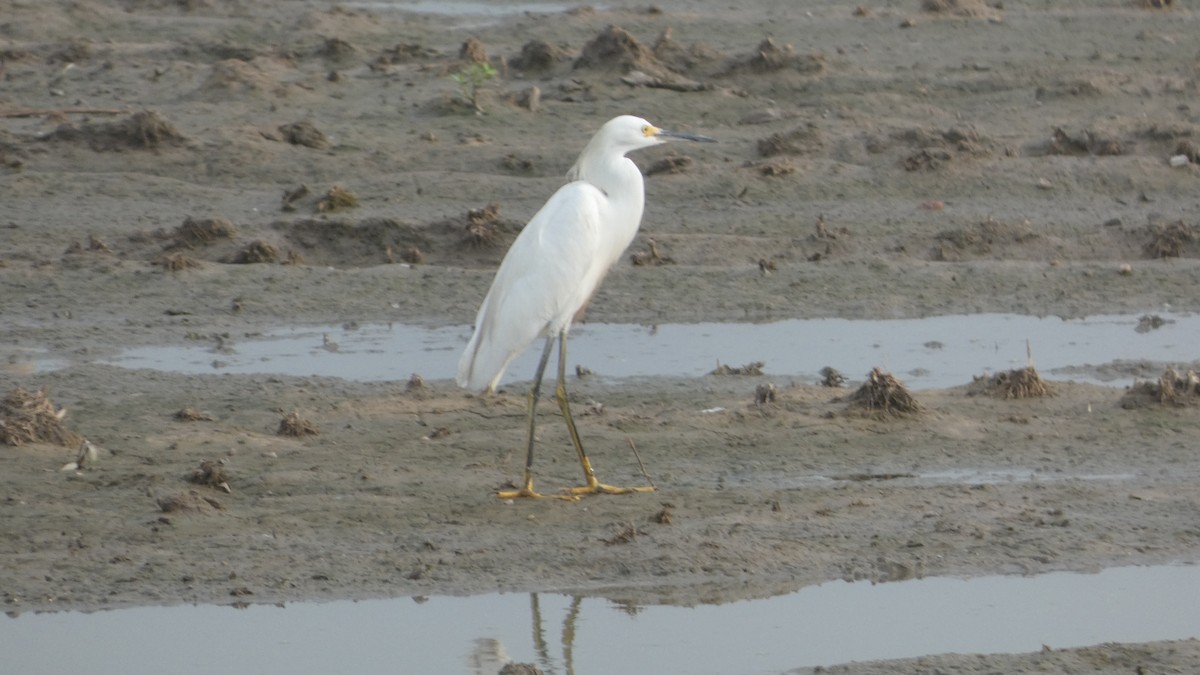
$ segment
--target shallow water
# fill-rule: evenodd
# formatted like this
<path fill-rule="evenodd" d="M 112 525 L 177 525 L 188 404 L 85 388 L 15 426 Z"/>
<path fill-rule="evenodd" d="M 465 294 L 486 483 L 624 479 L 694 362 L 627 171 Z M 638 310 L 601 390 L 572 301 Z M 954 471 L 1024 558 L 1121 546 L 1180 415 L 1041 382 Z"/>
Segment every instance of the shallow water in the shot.
<path fill-rule="evenodd" d="M 707 673 L 756 675 L 800 667 L 947 653 L 1015 653 L 1117 642 L 1142 642 L 1200 637 L 1200 566 L 1114 567 L 1096 574 L 1054 573 L 1030 577 L 931 578 L 883 584 L 830 582 L 773 598 L 687 608 L 663 606 L 631 607 L 600 599 L 548 594 L 511 594 L 295 604 L 238 609 L 216 606 L 149 607 L 90 613 L 69 612 L 25 615 L 0 621 L 0 650 L 8 673 L 209 673 L 215 671 L 313 673 L 497 673 L 504 658 L 536 664 L 548 673 Z"/>
<path fill-rule="evenodd" d="M 711 371 L 720 363 L 736 366 L 763 360 L 766 374 L 817 382 L 821 368 L 829 365 L 856 381 L 877 365 L 893 373 L 914 389 L 951 387 L 969 383 L 972 377 L 1027 365 L 1027 343 L 1041 375 L 1053 380 L 1056 370 L 1065 371 L 1060 379 L 1128 385 L 1133 378 L 1113 379 L 1092 367 L 1125 360 L 1187 365 L 1200 357 L 1194 337 L 1200 333 L 1200 316 L 1162 314 L 1163 323 L 1152 330 L 1136 315 L 1109 315 L 1067 320 L 1003 314 L 981 314 L 905 320 L 793 320 L 759 324 L 709 323 L 646 326 L 627 324 L 584 324 L 573 328 L 569 344 L 569 364 L 589 368 L 596 376 L 616 379 L 644 376 L 699 377 Z M 338 326 L 287 327 L 260 337 L 235 340 L 220 351 L 211 345 L 133 348 L 108 361 L 114 365 L 188 373 L 259 373 L 334 376 L 363 381 L 404 380 L 415 372 L 432 381 L 453 378 L 460 354 L 471 334 L 468 326 L 432 328 L 399 324 L 369 324 L 348 329 Z M 511 365 L 504 382 L 524 382 L 531 377 L 541 350 L 539 342 Z M 324 337 L 337 345 L 325 345 Z"/>

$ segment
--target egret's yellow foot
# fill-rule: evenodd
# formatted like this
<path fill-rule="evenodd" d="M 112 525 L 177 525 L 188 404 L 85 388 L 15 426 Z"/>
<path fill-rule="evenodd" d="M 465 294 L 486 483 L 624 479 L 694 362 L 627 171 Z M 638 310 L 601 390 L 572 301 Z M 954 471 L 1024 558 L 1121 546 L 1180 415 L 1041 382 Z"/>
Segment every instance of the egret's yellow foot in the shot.
<path fill-rule="evenodd" d="M 628 494 L 648 492 L 653 492 L 656 488 L 652 486 L 624 487 L 614 486 L 600 483 L 596 483 L 566 489 L 567 494 L 574 496 L 590 494 Z"/>
<path fill-rule="evenodd" d="M 525 498 L 534 499 L 557 499 L 569 501 L 576 501 L 580 498 L 572 494 L 552 495 L 546 495 L 536 492 L 533 488 L 532 480 L 527 479 L 521 488 L 514 490 L 501 490 L 497 491 L 496 496 L 501 499 L 521 499 Z"/>

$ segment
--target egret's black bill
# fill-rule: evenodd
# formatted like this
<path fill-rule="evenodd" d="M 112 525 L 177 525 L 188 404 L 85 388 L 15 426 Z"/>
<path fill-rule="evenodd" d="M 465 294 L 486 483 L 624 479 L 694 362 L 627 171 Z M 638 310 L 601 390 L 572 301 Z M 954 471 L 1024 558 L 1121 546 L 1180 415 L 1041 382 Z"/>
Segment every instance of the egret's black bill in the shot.
<path fill-rule="evenodd" d="M 669 138 L 693 141 L 698 142 L 718 142 L 717 139 L 701 135 L 668 130 L 660 130 L 658 135 Z"/>

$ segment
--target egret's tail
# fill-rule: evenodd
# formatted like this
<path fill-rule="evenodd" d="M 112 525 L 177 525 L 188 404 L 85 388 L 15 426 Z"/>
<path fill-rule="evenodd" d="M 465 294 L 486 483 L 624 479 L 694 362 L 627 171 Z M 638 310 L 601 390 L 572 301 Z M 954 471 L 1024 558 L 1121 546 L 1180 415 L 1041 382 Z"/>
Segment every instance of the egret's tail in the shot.
<path fill-rule="evenodd" d="M 477 328 L 460 359 L 456 379 L 457 384 L 461 387 L 476 392 L 482 391 L 493 392 L 509 364 L 521 351 L 505 352 L 497 348 L 494 341 L 486 338 L 483 331 Z"/>

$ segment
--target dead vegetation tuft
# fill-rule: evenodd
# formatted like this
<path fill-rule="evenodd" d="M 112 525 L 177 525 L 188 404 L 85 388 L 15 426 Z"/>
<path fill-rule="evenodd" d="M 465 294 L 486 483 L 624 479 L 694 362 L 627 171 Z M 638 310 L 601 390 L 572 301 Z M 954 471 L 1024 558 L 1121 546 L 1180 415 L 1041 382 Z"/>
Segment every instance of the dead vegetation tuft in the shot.
<path fill-rule="evenodd" d="M 193 470 L 188 476 L 188 480 L 193 483 L 217 488 L 227 493 L 233 492 L 228 482 L 229 478 L 225 470 L 225 460 L 203 460 L 198 468 Z"/>
<path fill-rule="evenodd" d="M 285 190 L 281 198 L 281 211 L 288 212 L 295 211 L 297 202 L 308 196 L 310 192 L 309 186 L 305 184 L 301 184 L 294 189 Z"/>
<path fill-rule="evenodd" d="M 229 261 L 235 264 L 245 264 L 274 263 L 279 261 L 280 257 L 278 249 L 268 242 L 261 240 L 256 240 L 251 242 L 233 256 Z"/>
<path fill-rule="evenodd" d="M 179 421 L 191 422 L 200 421 L 216 421 L 212 415 L 201 411 L 193 407 L 189 406 L 183 408 L 175 413 L 174 418 Z"/>
<path fill-rule="evenodd" d="M 881 417 L 894 417 L 915 414 L 921 411 L 921 406 L 899 379 L 879 368 L 874 368 L 869 374 L 867 379 L 860 388 L 848 397 L 851 410 L 858 410 L 864 413 Z"/>
<path fill-rule="evenodd" d="M 1149 257 L 1156 258 L 1181 257 L 1190 248 L 1194 248 L 1199 238 L 1196 226 L 1188 225 L 1181 221 L 1177 221 L 1166 225 L 1153 224 L 1146 227 L 1150 239 L 1144 246 L 1144 250 Z"/>
<path fill-rule="evenodd" d="M 463 240 L 466 245 L 472 247 L 495 247 L 500 238 L 498 229 L 499 223 L 500 206 L 496 203 L 490 203 L 485 207 L 467 210 L 467 221 Z"/>
<path fill-rule="evenodd" d="M 756 361 L 739 367 L 734 367 L 724 364 L 718 363 L 717 367 L 709 373 L 710 375 L 721 376 L 760 376 L 764 374 L 763 368 L 766 362 Z"/>
<path fill-rule="evenodd" d="M 765 405 L 776 403 L 778 391 L 775 385 L 771 383 L 765 383 L 757 386 L 755 393 L 755 405 L 761 407 Z"/>
<path fill-rule="evenodd" d="M 220 217 L 197 219 L 188 216 L 183 223 L 174 230 L 172 237 L 172 244 L 167 248 L 189 248 L 200 245 L 208 245 L 219 240 L 232 239 L 237 236 L 237 229 L 231 221 Z"/>
<path fill-rule="evenodd" d="M 31 392 L 19 387 L 8 393 L 0 404 L 0 442 L 12 446 L 20 446 L 26 443 L 50 443 L 72 448 L 80 446 L 84 439 L 80 435 L 66 429 L 62 421 L 66 410 L 57 408 L 50 400 L 45 390 Z"/>
<path fill-rule="evenodd" d="M 319 213 L 328 213 L 351 208 L 355 208 L 359 206 L 359 200 L 356 194 L 338 185 L 333 185 L 322 198 L 317 201 L 315 209 Z"/>
<path fill-rule="evenodd" d="M 484 64 L 488 62 L 488 58 L 483 44 L 478 38 L 471 36 L 461 44 L 459 52 L 459 58 L 467 63 Z"/>
<path fill-rule="evenodd" d="M 278 129 L 284 140 L 290 144 L 316 149 L 324 149 L 331 145 L 327 136 L 310 121 L 300 121 L 279 126 Z"/>
<path fill-rule="evenodd" d="M 179 271 L 198 268 L 202 266 L 199 261 L 184 254 L 176 252 L 162 255 L 152 261 L 153 265 L 159 266 L 168 271 Z"/>
<path fill-rule="evenodd" d="M 316 424 L 306 419 L 301 417 L 297 411 L 292 411 L 283 417 L 278 427 L 277 434 L 281 436 L 296 437 L 312 436 L 319 435 L 319 429 Z"/>
<path fill-rule="evenodd" d="M 1043 380 L 1033 365 L 1029 365 L 1025 367 L 997 373 L 989 377 L 985 376 L 979 376 L 974 379 L 970 391 L 972 395 L 981 394 L 1003 399 L 1012 399 L 1035 398 L 1053 396 L 1053 388 Z"/>
<path fill-rule="evenodd" d="M 1165 406 L 1184 407 L 1200 405 L 1200 376 L 1195 369 L 1188 369 L 1184 373 L 1169 366 L 1157 380 L 1137 382 L 1126 391 L 1120 402 L 1121 408 L 1132 409 L 1153 406 Z"/>

